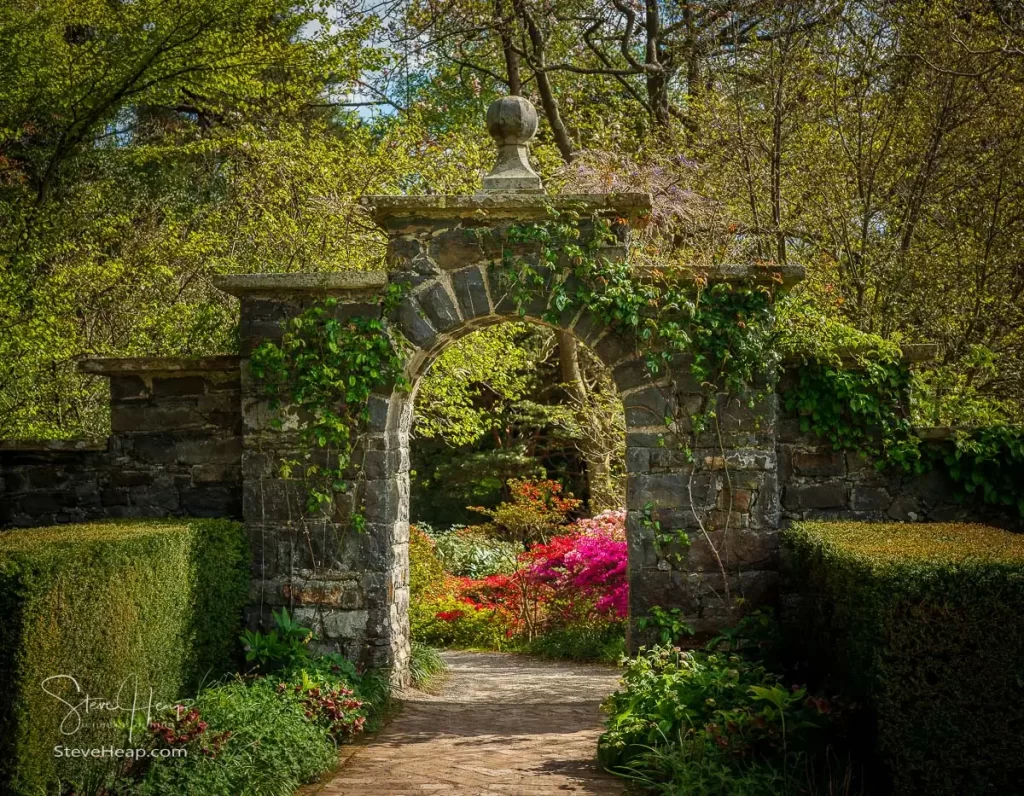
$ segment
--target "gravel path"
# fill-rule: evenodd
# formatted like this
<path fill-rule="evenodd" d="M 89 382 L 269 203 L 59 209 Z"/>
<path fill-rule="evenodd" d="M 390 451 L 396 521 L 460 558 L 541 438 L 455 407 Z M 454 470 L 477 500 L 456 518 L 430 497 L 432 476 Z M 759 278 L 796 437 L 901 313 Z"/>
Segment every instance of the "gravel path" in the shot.
<path fill-rule="evenodd" d="M 596 796 L 622 796 L 623 783 L 598 769 L 595 760 L 596 743 L 601 724 L 600 701 L 615 688 L 618 674 L 613 667 L 545 661 L 501 653 L 445 652 L 451 673 L 438 694 L 409 691 L 402 695 L 403 709 L 384 731 L 365 746 L 354 747 L 338 774 L 326 784 L 303 791 L 320 796 L 404 796 L 408 794 L 513 794 L 517 796 L 542 796 L 546 794 L 590 794 Z"/>

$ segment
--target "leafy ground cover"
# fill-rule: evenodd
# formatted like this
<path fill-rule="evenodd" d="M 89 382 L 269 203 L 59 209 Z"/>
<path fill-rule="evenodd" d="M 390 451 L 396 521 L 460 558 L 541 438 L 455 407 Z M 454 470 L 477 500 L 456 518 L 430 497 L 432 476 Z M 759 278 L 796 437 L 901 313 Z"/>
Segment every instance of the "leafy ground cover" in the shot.
<path fill-rule="evenodd" d="M 616 661 L 624 650 L 624 623 L 628 610 L 627 558 L 623 510 L 607 511 L 589 519 L 568 519 L 580 502 L 564 494 L 556 481 L 510 481 L 513 500 L 483 511 L 491 522 L 441 533 L 414 527 L 411 536 L 411 621 L 413 637 L 420 642 L 440 646 L 531 652 L 550 657 L 584 660 Z"/>
<path fill-rule="evenodd" d="M 312 782 L 336 765 L 338 746 L 377 726 L 390 707 L 390 689 L 383 675 L 358 672 L 352 663 L 338 654 L 315 654 L 308 648 L 315 635 L 283 611 L 274 614 L 278 626 L 268 634 L 245 632 L 242 636 L 248 670 L 208 684 L 192 698 L 155 706 L 152 714 L 141 709 L 132 720 L 115 721 L 116 738 L 111 745 L 129 752 L 111 760 L 92 760 L 90 777 L 60 784 L 58 792 L 75 796 L 159 796 L 174 794 L 291 796 L 301 784 Z M 36 792 L 16 789 L 8 792 L 19 795 Z"/>
<path fill-rule="evenodd" d="M 627 661 L 620 688 L 603 705 L 609 717 L 599 743 L 599 759 L 608 769 L 652 793 L 674 796 L 800 796 L 807 794 L 855 794 L 852 768 L 836 750 L 842 741 L 843 714 L 834 703 L 783 677 L 774 621 L 759 613 L 700 649 L 686 650 L 671 646 L 656 646 Z"/>

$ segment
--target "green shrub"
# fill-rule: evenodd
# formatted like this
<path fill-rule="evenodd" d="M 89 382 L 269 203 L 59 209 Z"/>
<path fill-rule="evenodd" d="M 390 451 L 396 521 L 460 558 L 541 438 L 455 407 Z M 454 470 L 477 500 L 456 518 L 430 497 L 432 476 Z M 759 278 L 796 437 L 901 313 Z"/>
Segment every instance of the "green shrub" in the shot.
<path fill-rule="evenodd" d="M 626 651 L 624 622 L 595 621 L 588 623 L 578 623 L 547 630 L 523 645 L 522 652 L 548 658 L 584 662 L 618 663 Z"/>
<path fill-rule="evenodd" d="M 409 613 L 412 639 L 430 646 L 469 649 L 504 650 L 512 646 L 504 615 L 494 608 L 477 608 L 460 599 L 453 588 L 432 592 L 410 602 Z"/>
<path fill-rule="evenodd" d="M 238 633 L 248 585 L 248 549 L 239 524 L 215 520 L 98 523 L 12 531 L 0 535 L 0 739 L 0 791 L 15 793 L 36 793 L 57 787 L 57 781 L 87 791 L 96 789 L 117 761 L 54 756 L 54 747 L 88 748 L 122 744 L 124 733 L 114 722 L 131 718 L 125 710 L 95 709 L 88 712 L 79 703 L 87 696 L 130 706 L 136 694 L 139 712 L 151 705 L 172 701 L 235 668 Z"/>
<path fill-rule="evenodd" d="M 318 652 L 310 648 L 310 643 L 319 639 L 313 631 L 296 620 L 285 608 L 271 611 L 276 626 L 267 633 L 245 629 L 240 638 L 246 653 L 245 657 L 251 673 L 283 680 L 298 678 L 304 682 L 308 680 L 344 684 L 355 692 L 355 696 L 363 703 L 362 714 L 366 717 L 366 729 L 377 729 L 384 715 L 390 706 L 391 692 L 388 672 L 381 670 L 360 672 L 352 661 L 335 652 Z"/>
<path fill-rule="evenodd" d="M 446 577 L 445 569 L 438 556 L 434 540 L 426 533 L 413 525 L 410 529 L 409 552 L 409 576 L 410 602 L 414 604 L 418 602 L 427 594 L 441 587 Z"/>
<path fill-rule="evenodd" d="M 201 691 L 197 698 L 169 710 L 148 728 L 147 748 L 187 750 L 187 756 L 144 760 L 119 782 L 119 792 L 140 796 L 177 793 L 211 794 L 215 796 L 292 794 L 300 784 L 314 780 L 336 764 L 336 747 L 364 730 L 376 728 L 390 705 L 391 691 L 384 672 L 358 673 L 353 663 L 338 654 L 318 654 L 307 647 L 316 635 L 283 610 L 274 612 L 276 628 L 268 634 L 245 632 L 242 637 L 250 663 L 257 663 L 263 675 L 245 675 Z"/>
<path fill-rule="evenodd" d="M 688 651 L 670 647 L 655 647 L 626 662 L 620 688 L 603 705 L 609 717 L 599 743 L 599 759 L 613 772 L 639 782 L 657 793 L 697 796 L 785 796 L 808 793 L 808 772 L 820 765 L 826 744 L 829 704 L 783 682 L 781 676 L 766 669 L 762 662 L 741 652 L 715 649 L 734 645 L 718 640 L 709 649 Z"/>
<path fill-rule="evenodd" d="M 432 538 L 414 526 L 410 533 L 410 599 L 409 612 L 411 636 L 414 642 L 437 647 L 500 649 L 508 644 L 504 629 L 496 610 L 477 610 L 458 598 L 455 578 L 446 572 L 437 554 L 436 544 Z"/>
<path fill-rule="evenodd" d="M 837 689 L 868 708 L 875 749 L 896 793 L 960 794 L 1019 793 L 1024 776 L 1024 680 L 1020 679 L 1024 649 L 1024 537 L 981 525 L 915 524 L 798 523 L 783 535 L 794 586 L 803 596 L 801 617 L 793 623 L 792 644 Z"/>
<path fill-rule="evenodd" d="M 445 570 L 453 575 L 477 579 L 496 574 L 511 574 L 517 567 L 517 557 L 523 550 L 522 545 L 493 537 L 484 532 L 480 526 L 464 527 L 456 526 L 446 531 L 440 532 L 423 527 L 424 532 L 428 533 L 434 541 L 436 555 Z"/>
<path fill-rule="evenodd" d="M 289 689 L 279 692 L 277 678 L 240 679 L 202 691 L 192 705 L 207 724 L 209 734 L 231 733 L 216 755 L 207 755 L 192 749 L 187 757 L 154 760 L 137 792 L 145 796 L 163 796 L 167 794 L 202 794 L 206 796 L 241 796 L 246 793 L 267 796 L 291 796 L 301 784 L 313 781 L 336 763 L 336 747 L 325 724 L 307 719 L 302 702 Z"/>

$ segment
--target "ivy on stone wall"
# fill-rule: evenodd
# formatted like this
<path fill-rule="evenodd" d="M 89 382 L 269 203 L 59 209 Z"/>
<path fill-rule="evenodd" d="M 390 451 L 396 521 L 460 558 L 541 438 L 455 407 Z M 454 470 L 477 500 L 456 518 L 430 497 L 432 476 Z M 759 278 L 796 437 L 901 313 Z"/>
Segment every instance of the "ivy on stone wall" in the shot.
<path fill-rule="evenodd" d="M 612 224 L 597 215 L 582 219 L 579 214 L 562 212 L 545 221 L 513 225 L 506 230 L 500 278 L 521 316 L 528 315 L 538 293 L 549 297 L 541 319 L 558 327 L 561 317 L 589 312 L 638 351 L 654 376 L 671 363 L 686 362 L 702 396 L 701 406 L 693 411 L 678 437 L 686 455 L 692 458 L 693 452 L 682 440 L 695 439 L 703 432 L 712 432 L 719 448 L 730 501 L 723 530 L 727 535 L 732 514 L 732 484 L 717 417 L 719 395 L 739 396 L 753 408 L 769 389 L 780 359 L 772 345 L 774 291 L 770 285 L 747 282 L 709 282 L 702 274 L 679 269 L 639 270 L 615 249 L 622 244 Z M 664 562 L 683 568 L 691 539 L 685 530 L 664 532 L 653 520 L 653 503 L 645 506 L 644 521 Z M 702 517 L 703 510 L 693 503 L 692 479 L 688 491 L 695 521 L 717 563 L 724 585 L 723 601 L 733 609 L 729 573 Z M 535 265 L 518 253 L 525 246 L 540 250 Z M 677 430 L 677 418 L 666 417 L 666 430 Z M 626 225 L 629 220 L 616 218 L 616 225 Z"/>
<path fill-rule="evenodd" d="M 935 467 L 949 475 L 959 500 L 1009 509 L 1024 520 L 1024 428 L 998 423 L 956 431 L 952 439 L 939 445 L 925 446 L 912 422 L 911 405 L 912 375 L 898 344 L 875 335 L 864 333 L 831 319 L 801 296 L 779 304 L 777 346 L 782 353 L 803 362 L 795 370 L 793 381 L 784 387 L 781 398 L 786 409 L 798 413 L 802 432 L 811 432 L 829 443 L 834 450 L 858 452 L 875 459 L 877 469 L 918 475 Z"/>
<path fill-rule="evenodd" d="M 265 341 L 251 355 L 250 366 L 277 416 L 272 421 L 273 428 L 284 429 L 287 415 L 295 418 L 300 442 L 311 451 L 301 460 L 282 460 L 280 473 L 285 477 L 302 477 L 309 486 L 306 509 L 312 514 L 329 508 L 337 494 L 350 491 L 352 476 L 358 477 L 358 465 L 352 459 L 359 437 L 369 421 L 368 400 L 375 389 L 389 385 L 407 388 L 402 371 L 406 360 L 404 346 L 390 335 L 383 320 L 402 298 L 404 287 L 390 284 L 380 303 L 380 314 L 373 316 L 338 317 L 339 303 L 330 297 L 290 319 L 280 342 Z M 352 527 L 362 531 L 365 521 L 357 506 L 351 516 Z"/>
<path fill-rule="evenodd" d="M 581 219 L 577 214 L 563 213 L 555 219 L 508 227 L 500 276 L 522 316 L 538 290 L 550 293 L 548 308 L 542 319 L 555 325 L 566 308 L 589 311 L 628 341 L 633 340 L 653 374 L 680 355 L 689 356 L 692 375 L 711 392 L 747 393 L 775 369 L 778 359 L 771 344 L 774 291 L 767 285 L 720 282 L 708 285 L 699 273 L 665 269 L 638 272 L 626 258 L 609 257 L 609 248 L 620 243 L 611 223 L 597 216 Z M 532 265 L 515 252 L 521 244 L 534 244 L 540 247 L 539 266 Z"/>
<path fill-rule="evenodd" d="M 1003 424 L 956 432 L 952 440 L 935 448 L 930 456 L 932 465 L 944 469 L 957 488 L 961 499 L 1003 508 L 1017 513 L 1020 520 L 1024 521 L 1024 428 Z"/>

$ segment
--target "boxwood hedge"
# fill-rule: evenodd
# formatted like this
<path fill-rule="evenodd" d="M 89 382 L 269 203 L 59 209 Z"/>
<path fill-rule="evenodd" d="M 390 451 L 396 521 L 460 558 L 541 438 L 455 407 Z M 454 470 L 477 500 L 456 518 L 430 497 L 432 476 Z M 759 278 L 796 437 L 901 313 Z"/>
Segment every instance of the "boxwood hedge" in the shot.
<path fill-rule="evenodd" d="M 957 524 L 874 524 L 850 522 L 804 522 L 783 533 L 787 588 L 801 597 L 796 615 L 788 622 L 794 652 L 800 654 L 840 692 L 867 709 L 873 751 L 893 792 L 903 794 L 1007 794 L 1024 792 L 1024 554 L 1024 536 L 981 525 Z"/>
<path fill-rule="evenodd" d="M 75 757 L 67 750 L 132 746 L 127 736 L 132 717 L 143 723 L 149 709 L 193 693 L 201 683 L 236 668 L 237 641 L 247 589 L 249 553 L 240 525 L 221 520 L 160 520 L 86 524 L 11 531 L 0 534 L 0 792 L 17 794 L 62 791 L 95 792 L 123 761 L 110 757 L 98 759 Z"/>

